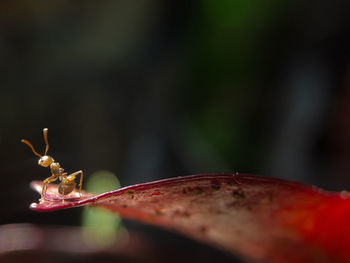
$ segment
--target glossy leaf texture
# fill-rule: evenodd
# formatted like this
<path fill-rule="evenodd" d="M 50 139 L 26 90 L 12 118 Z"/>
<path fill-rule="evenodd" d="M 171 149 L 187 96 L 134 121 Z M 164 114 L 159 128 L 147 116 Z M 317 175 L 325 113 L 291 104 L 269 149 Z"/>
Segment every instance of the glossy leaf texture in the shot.
<path fill-rule="evenodd" d="M 62 197 L 57 192 L 57 185 L 50 185 L 47 192 L 47 200 L 42 203 L 31 205 L 31 209 L 38 211 L 50 211 L 84 205 L 102 207 L 119 214 L 123 217 L 158 226 L 181 233 L 191 238 L 225 250 L 240 256 L 250 262 L 299 263 L 350 262 L 350 229 L 348 225 L 350 221 L 350 198 L 346 192 L 337 193 L 323 191 L 314 187 L 294 182 L 273 178 L 243 174 L 211 174 L 207 175 L 196 175 L 173 178 L 130 186 L 117 190 L 94 196 L 84 191 L 80 199 L 76 193 L 62 201 Z M 41 189 L 41 182 L 33 182 L 31 186 L 40 193 Z"/>

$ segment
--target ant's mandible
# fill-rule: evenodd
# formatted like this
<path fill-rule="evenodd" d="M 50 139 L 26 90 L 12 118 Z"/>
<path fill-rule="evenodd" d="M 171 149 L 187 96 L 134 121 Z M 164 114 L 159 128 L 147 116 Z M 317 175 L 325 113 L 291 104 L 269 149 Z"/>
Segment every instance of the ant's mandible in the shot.
<path fill-rule="evenodd" d="M 79 193 L 81 197 L 81 195 L 83 176 L 83 171 L 81 170 L 68 175 L 65 173 L 63 168 L 61 168 L 59 163 L 54 161 L 52 157 L 47 155 L 49 147 L 47 136 L 48 130 L 49 129 L 45 128 L 43 130 L 44 139 L 46 147 L 45 152 L 43 156 L 37 153 L 32 145 L 28 140 L 22 139 L 21 142 L 29 146 L 35 155 L 39 157 L 38 165 L 45 167 L 49 167 L 51 171 L 51 176 L 45 179 L 43 182 L 42 192 L 40 201 L 43 202 L 45 201 L 47 188 L 49 183 L 56 181 L 58 178 L 61 182 L 58 188 L 58 192 L 62 195 L 64 201 L 64 196 L 69 194 L 74 190 L 76 185 L 75 180 L 76 176 L 80 173 L 80 178 Z"/>

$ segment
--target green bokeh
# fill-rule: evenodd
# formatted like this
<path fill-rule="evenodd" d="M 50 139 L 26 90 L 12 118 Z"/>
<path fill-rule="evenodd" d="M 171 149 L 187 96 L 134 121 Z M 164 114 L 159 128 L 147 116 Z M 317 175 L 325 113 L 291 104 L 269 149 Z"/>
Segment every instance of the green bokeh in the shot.
<path fill-rule="evenodd" d="M 121 218 L 117 214 L 113 214 L 108 211 L 103 210 L 98 208 L 89 207 L 85 207 L 83 212 L 82 219 L 82 225 L 84 229 L 83 233 L 85 242 L 89 245 L 94 247 L 101 248 L 105 248 L 110 246 L 116 242 L 120 231 Z M 93 193 L 98 194 L 113 190 L 120 188 L 120 183 L 116 176 L 112 173 L 108 171 L 98 171 L 88 177 L 87 185 L 86 190 Z"/>

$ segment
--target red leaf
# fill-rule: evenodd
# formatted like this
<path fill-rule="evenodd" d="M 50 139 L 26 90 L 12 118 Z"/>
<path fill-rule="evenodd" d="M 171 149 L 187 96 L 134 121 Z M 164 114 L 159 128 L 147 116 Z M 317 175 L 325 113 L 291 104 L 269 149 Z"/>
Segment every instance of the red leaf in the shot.
<path fill-rule="evenodd" d="M 303 184 L 272 178 L 248 175 L 216 174 L 214 175 L 197 175 L 174 178 L 130 186 L 114 191 L 95 196 L 84 192 L 80 200 L 75 194 L 63 203 L 61 197 L 57 193 L 57 185 L 50 185 L 47 192 L 47 198 L 51 200 L 38 204 L 32 204 L 31 208 L 38 211 L 50 211 L 77 206 L 87 205 L 103 207 L 118 213 L 125 218 L 129 218 L 174 230 L 195 239 L 240 255 L 244 258 L 257 262 L 281 262 L 290 263 L 305 262 L 309 263 L 328 262 L 350 262 L 350 253 L 348 247 L 350 243 L 350 229 L 347 225 L 350 221 L 350 199 L 346 194 L 326 192 Z M 41 192 L 41 182 L 33 182 L 31 186 Z"/>

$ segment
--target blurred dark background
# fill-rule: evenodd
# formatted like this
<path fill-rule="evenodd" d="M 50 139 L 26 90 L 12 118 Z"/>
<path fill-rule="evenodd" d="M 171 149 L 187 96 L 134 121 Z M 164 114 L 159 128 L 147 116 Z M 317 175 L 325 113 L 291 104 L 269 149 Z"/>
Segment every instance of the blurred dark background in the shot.
<path fill-rule="evenodd" d="M 199 173 L 226 172 L 243 172 L 277 177 L 309 183 L 331 190 L 350 189 L 350 74 L 349 70 L 350 28 L 350 2 L 346 0 L 302 1 L 256 0 L 188 1 L 182 0 L 162 1 L 158 0 L 138 1 L 88 1 L 44 0 L 26 1 L 11 0 L 0 2 L 0 172 L 2 189 L 0 195 L 3 201 L 0 218 L 0 224 L 25 222 L 50 225 L 79 225 L 81 210 L 75 209 L 47 214 L 34 213 L 28 210 L 29 205 L 40 197 L 29 188 L 30 181 L 43 179 L 49 176 L 49 170 L 38 166 L 37 159 L 19 139 L 27 138 L 41 154 L 44 148 L 42 128 L 49 127 L 50 154 L 68 171 L 84 170 L 86 177 L 97 170 L 109 170 L 118 176 L 122 186 L 169 177 Z M 180 248 L 183 241 L 162 232 Z M 143 228 L 130 222 L 131 228 Z"/>

